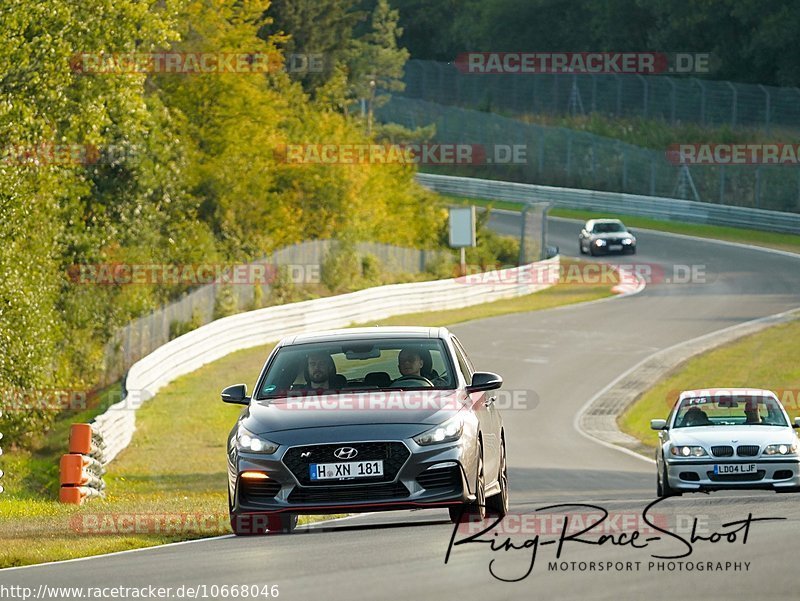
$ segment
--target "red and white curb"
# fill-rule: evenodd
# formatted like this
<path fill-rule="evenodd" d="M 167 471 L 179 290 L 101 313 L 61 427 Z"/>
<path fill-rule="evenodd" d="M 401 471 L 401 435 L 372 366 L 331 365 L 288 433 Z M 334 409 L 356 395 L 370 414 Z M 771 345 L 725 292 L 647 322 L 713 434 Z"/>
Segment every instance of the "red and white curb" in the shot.
<path fill-rule="evenodd" d="M 646 286 L 646 280 L 640 275 L 631 267 L 620 266 L 615 268 L 619 277 L 619 283 L 612 288 L 612 292 L 621 296 L 627 296 L 637 294 L 643 291 Z"/>

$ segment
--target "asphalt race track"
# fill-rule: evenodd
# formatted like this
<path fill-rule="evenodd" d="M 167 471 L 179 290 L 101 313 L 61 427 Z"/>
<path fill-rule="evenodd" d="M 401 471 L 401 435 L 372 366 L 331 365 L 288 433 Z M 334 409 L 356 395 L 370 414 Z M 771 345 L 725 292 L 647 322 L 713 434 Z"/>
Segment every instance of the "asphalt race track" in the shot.
<path fill-rule="evenodd" d="M 517 582 L 502 582 L 490 573 L 508 580 L 519 579 L 530 568 L 535 531 L 513 535 L 517 547 L 530 540 L 528 548 L 492 551 L 490 544 L 469 543 L 453 547 L 447 566 L 444 562 L 453 530 L 444 510 L 401 512 L 364 515 L 304 529 L 292 535 L 245 538 L 227 537 L 66 563 L 0 571 L 0 584 L 38 587 L 40 583 L 62 586 L 160 586 L 244 584 L 278 584 L 282 600 L 354 600 L 617 599 L 795 599 L 800 581 L 796 565 L 800 546 L 800 496 L 758 491 L 686 495 L 666 500 L 649 511 L 654 521 L 689 539 L 692 520 L 698 519 L 698 534 L 729 533 L 739 527 L 722 525 L 752 517 L 786 519 L 751 523 L 745 544 L 743 530 L 718 542 L 697 541 L 685 562 L 681 569 L 651 555 L 674 556 L 686 554 L 688 547 L 678 539 L 662 534 L 660 540 L 642 542 L 660 533 L 643 531 L 635 547 L 608 542 L 601 546 L 566 540 L 554 572 L 548 569 L 556 559 L 558 531 L 542 532 L 531 575 Z M 800 257 L 638 230 L 639 254 L 586 260 L 649 265 L 654 279 L 639 295 L 546 311 L 493 318 L 454 326 L 479 369 L 495 370 L 505 377 L 505 390 L 520 391 L 526 406 L 504 411 L 508 445 L 512 514 L 564 514 L 564 509 L 535 512 L 538 508 L 566 502 L 601 505 L 624 523 L 635 522 L 628 532 L 647 526 L 636 519 L 655 498 L 655 472 L 650 462 L 589 441 L 573 428 L 574 415 L 592 396 L 626 370 L 657 350 L 740 323 L 800 306 Z M 578 222 L 550 219 L 549 242 L 560 247 L 562 254 L 577 256 Z M 495 214 L 492 227 L 507 234 L 519 232 L 516 215 Z M 703 281 L 676 283 L 675 278 L 694 266 Z M 608 571 L 590 571 L 591 563 L 622 562 Z M 731 562 L 726 571 L 708 571 L 708 562 Z M 725 385 L 709 375 L 709 385 Z M 498 547 L 507 534 L 496 536 Z"/>

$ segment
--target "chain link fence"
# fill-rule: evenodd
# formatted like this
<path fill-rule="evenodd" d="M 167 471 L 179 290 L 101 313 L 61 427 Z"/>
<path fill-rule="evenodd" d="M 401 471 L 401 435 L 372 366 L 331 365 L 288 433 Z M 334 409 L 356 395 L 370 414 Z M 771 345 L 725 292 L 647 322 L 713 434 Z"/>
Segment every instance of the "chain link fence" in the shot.
<path fill-rule="evenodd" d="M 256 304 L 257 287 L 261 287 L 261 298 L 269 299 L 270 283 L 251 284 L 207 284 L 187 293 L 180 299 L 135 320 L 116 331 L 105 347 L 104 386 L 120 379 L 134 363 L 181 333 L 208 323 L 219 317 L 218 305 L 224 294 L 228 314 L 261 307 Z M 326 257 L 337 248 L 338 242 L 330 240 L 314 240 L 293 245 L 279 250 L 269 257 L 256 263 L 274 265 L 275 271 L 282 266 L 286 269 L 285 277 L 297 284 L 318 283 Z M 372 256 L 379 260 L 382 273 L 402 274 L 421 273 L 434 263 L 452 256 L 447 251 L 414 249 L 376 243 L 356 243 L 355 250 L 360 257 Z"/>
<path fill-rule="evenodd" d="M 471 109 L 517 114 L 537 114 L 566 115 L 600 113 L 618 117 L 637 117 L 663 120 L 669 123 L 695 123 L 706 126 L 752 127 L 770 133 L 775 129 L 800 130 L 800 88 L 787 88 L 662 75 L 602 74 L 476 74 L 462 73 L 451 63 L 410 59 L 406 66 L 404 79 L 406 86 L 402 96 Z"/>
<path fill-rule="evenodd" d="M 491 156 L 493 148 L 523 146 L 525 153 L 525 162 L 460 165 L 425 165 L 425 172 L 487 178 L 545 185 L 687 199 L 723 204 L 790 212 L 800 212 L 800 169 L 778 165 L 678 166 L 668 162 L 665 152 L 648 149 L 592 134 L 565 128 L 529 124 L 493 113 L 467 109 L 419 99 L 396 96 L 376 111 L 378 119 L 412 128 L 436 124 L 435 143 L 479 144 L 485 146 L 487 156 Z"/>

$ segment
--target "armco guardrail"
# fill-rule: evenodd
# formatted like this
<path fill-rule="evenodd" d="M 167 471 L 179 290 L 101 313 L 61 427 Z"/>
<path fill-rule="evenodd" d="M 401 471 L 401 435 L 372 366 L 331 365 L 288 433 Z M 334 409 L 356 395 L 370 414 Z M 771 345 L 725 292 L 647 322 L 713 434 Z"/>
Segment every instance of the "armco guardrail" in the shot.
<path fill-rule="evenodd" d="M 418 173 L 416 178 L 419 183 L 440 193 L 469 197 L 525 203 L 532 201 L 547 201 L 558 207 L 605 213 L 620 213 L 663 220 L 726 226 L 743 227 L 767 231 L 800 234 L 800 214 L 787 213 L 742 207 L 729 206 L 678 199 L 556 187 L 463 177 Z"/>
<path fill-rule="evenodd" d="M 70 429 L 69 452 L 61 457 L 59 469 L 61 486 L 59 498 L 61 502 L 81 505 L 87 499 L 104 496 L 105 484 L 103 477 L 105 473 L 106 453 L 106 447 L 103 436 L 92 424 L 73 424 Z"/>
<path fill-rule="evenodd" d="M 92 426 L 94 432 L 101 435 L 105 445 L 103 464 L 109 463 L 128 445 L 135 429 L 135 412 L 142 403 L 149 399 L 163 386 L 180 376 L 191 372 L 232 352 L 277 341 L 283 336 L 316 330 L 344 327 L 356 323 L 379 321 L 393 315 L 457 308 L 523 295 L 548 288 L 557 280 L 559 258 L 490 273 L 484 278 L 456 279 L 382 286 L 336 296 L 265 308 L 222 318 L 168 342 L 134 364 L 129 371 L 125 381 L 126 397 L 96 418 Z"/>

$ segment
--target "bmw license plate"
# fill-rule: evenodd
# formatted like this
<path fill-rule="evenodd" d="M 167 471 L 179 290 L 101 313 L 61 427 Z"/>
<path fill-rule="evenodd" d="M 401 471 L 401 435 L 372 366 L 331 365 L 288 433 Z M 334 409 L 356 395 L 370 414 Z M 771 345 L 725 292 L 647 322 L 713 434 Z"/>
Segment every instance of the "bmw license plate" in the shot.
<path fill-rule="evenodd" d="M 373 461 L 365 461 L 330 463 L 313 463 L 309 465 L 310 475 L 310 479 L 313 481 L 346 478 L 363 478 L 380 476 L 384 476 L 382 459 Z"/>
<path fill-rule="evenodd" d="M 622 245 L 616 244 L 611 244 L 613 245 L 609 245 L 609 250 L 616 251 L 622 250 Z"/>
<path fill-rule="evenodd" d="M 714 474 L 719 475 L 746 474 L 755 473 L 757 470 L 755 464 L 716 464 L 714 467 Z"/>

